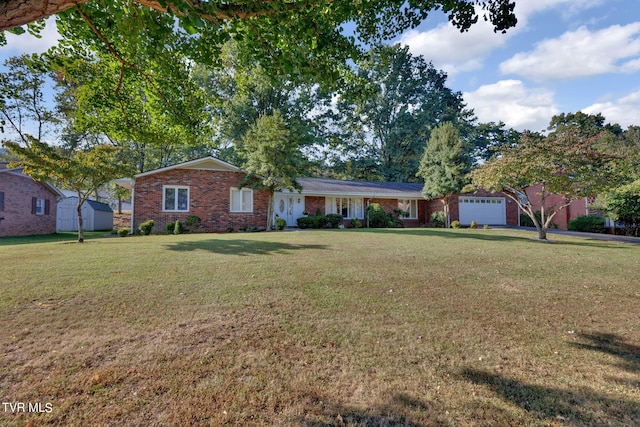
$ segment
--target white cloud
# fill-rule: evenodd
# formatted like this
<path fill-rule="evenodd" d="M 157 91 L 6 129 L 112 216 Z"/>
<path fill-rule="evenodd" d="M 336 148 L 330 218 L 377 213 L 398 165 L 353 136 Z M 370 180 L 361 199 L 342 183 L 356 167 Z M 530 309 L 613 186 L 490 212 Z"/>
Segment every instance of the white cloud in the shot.
<path fill-rule="evenodd" d="M 480 122 L 504 122 L 507 126 L 521 131 L 526 129 L 536 131 L 541 131 L 546 129 L 552 116 L 560 112 L 554 105 L 554 92 L 544 89 L 529 89 L 520 80 L 504 80 L 491 84 L 482 86 L 472 92 L 465 92 L 463 96 L 469 107 L 473 109 Z"/>
<path fill-rule="evenodd" d="M 533 51 L 526 53 L 518 53 L 500 65 L 500 71 L 504 74 L 517 74 L 538 81 L 588 76 L 614 72 L 629 72 L 638 70 L 640 66 L 638 55 L 640 55 L 640 21 L 626 26 L 615 25 L 596 31 L 591 31 L 585 27 L 581 27 L 574 31 L 567 32 L 555 39 L 548 39 L 538 43 Z"/>
<path fill-rule="evenodd" d="M 611 123 L 618 123 L 623 127 L 627 127 L 631 125 L 640 125 L 640 90 L 613 101 L 595 103 L 580 110 L 587 114 L 596 114 L 600 113 Z"/>
<path fill-rule="evenodd" d="M 23 54 L 41 53 L 56 45 L 60 37 L 57 31 L 55 20 L 53 16 L 46 20 L 46 26 L 40 34 L 40 39 L 27 33 L 20 35 L 16 35 L 6 32 L 7 45 L 0 47 L 0 53 L 4 57 L 17 56 Z"/>

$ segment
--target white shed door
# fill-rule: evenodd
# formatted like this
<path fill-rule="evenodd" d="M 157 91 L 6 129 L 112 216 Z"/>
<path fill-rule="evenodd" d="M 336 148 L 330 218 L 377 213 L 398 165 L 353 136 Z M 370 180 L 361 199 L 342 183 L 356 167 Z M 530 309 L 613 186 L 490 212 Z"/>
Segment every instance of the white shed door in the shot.
<path fill-rule="evenodd" d="M 495 197 L 479 197 L 459 196 L 459 220 L 462 225 L 468 225 L 475 220 L 480 227 L 485 224 L 492 225 L 506 225 L 506 202 L 505 198 Z"/>

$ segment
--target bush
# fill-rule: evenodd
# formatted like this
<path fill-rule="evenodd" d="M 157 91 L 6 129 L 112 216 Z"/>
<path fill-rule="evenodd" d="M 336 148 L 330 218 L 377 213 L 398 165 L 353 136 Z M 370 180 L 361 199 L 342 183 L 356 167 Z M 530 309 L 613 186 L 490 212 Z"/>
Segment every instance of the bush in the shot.
<path fill-rule="evenodd" d="M 173 234 L 183 234 L 184 232 L 184 227 L 181 221 L 177 220 L 176 220 L 173 232 Z"/>
<path fill-rule="evenodd" d="M 605 233 L 605 217 L 600 215 L 589 215 L 591 216 L 583 215 L 585 216 L 580 216 L 573 220 L 569 222 L 568 229 L 572 231 L 576 231 L 596 233 Z"/>
<path fill-rule="evenodd" d="M 455 220 L 451 222 L 451 228 L 457 229 L 461 228 L 461 223 L 459 221 Z"/>
<path fill-rule="evenodd" d="M 195 215 L 191 215 L 187 217 L 186 217 L 184 222 L 184 226 L 186 227 L 188 231 L 193 231 L 198 229 L 201 225 L 201 218 Z"/>
<path fill-rule="evenodd" d="M 234 227 L 227 227 L 227 232 L 230 233 L 234 232 Z"/>
<path fill-rule="evenodd" d="M 285 219 L 281 218 L 276 218 L 275 220 L 275 224 L 276 230 L 282 230 L 286 227 L 287 223 Z"/>
<path fill-rule="evenodd" d="M 129 228 L 126 228 L 122 227 L 124 228 L 120 228 L 117 230 L 117 234 L 121 237 L 125 237 L 129 235 Z"/>
<path fill-rule="evenodd" d="M 139 225 L 139 229 L 142 234 L 145 235 L 150 235 L 152 231 L 155 224 L 154 220 L 147 220 Z"/>
<path fill-rule="evenodd" d="M 297 224 L 300 229 L 314 228 L 316 229 L 320 228 L 324 228 L 327 222 L 326 216 L 321 215 L 319 216 L 301 217 L 297 219 Z"/>
<path fill-rule="evenodd" d="M 166 230 L 167 234 L 174 234 L 175 222 L 170 222 L 166 224 Z"/>
<path fill-rule="evenodd" d="M 358 219 L 357 218 L 353 218 L 352 220 L 351 218 L 351 224 L 353 228 L 362 228 L 363 226 L 362 222 Z"/>
<path fill-rule="evenodd" d="M 328 214 L 324 217 L 326 218 L 326 222 L 330 227 L 331 228 L 337 228 L 339 224 L 343 221 L 343 218 L 341 214 Z"/>
<path fill-rule="evenodd" d="M 479 228 L 478 227 L 478 223 L 476 221 L 472 221 L 470 225 L 470 228 L 475 229 Z"/>
<path fill-rule="evenodd" d="M 438 228 L 442 228 L 445 226 L 446 220 L 445 215 L 443 211 L 439 211 L 437 212 L 433 212 L 431 215 L 431 222 L 433 226 Z"/>
<path fill-rule="evenodd" d="M 383 228 L 390 227 L 393 223 L 393 219 L 390 214 L 388 214 L 380 204 L 376 203 L 371 203 L 367 208 L 367 213 L 368 223 L 369 227 L 374 228 Z"/>

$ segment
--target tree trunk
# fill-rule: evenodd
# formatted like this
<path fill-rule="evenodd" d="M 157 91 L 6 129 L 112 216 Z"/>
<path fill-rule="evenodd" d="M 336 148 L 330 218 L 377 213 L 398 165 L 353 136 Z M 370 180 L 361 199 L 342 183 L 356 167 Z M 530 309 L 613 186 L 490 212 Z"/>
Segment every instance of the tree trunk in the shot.
<path fill-rule="evenodd" d="M 79 196 L 78 198 L 78 202 L 76 210 L 77 210 L 78 224 L 78 243 L 83 243 L 84 241 L 84 230 L 83 226 L 82 209 L 83 202 L 81 198 Z"/>
<path fill-rule="evenodd" d="M 270 192 L 269 196 L 269 200 L 267 216 L 267 230 L 271 230 L 274 222 L 273 214 L 274 212 L 274 192 Z"/>
<path fill-rule="evenodd" d="M 450 218 L 449 205 L 449 197 L 446 196 L 442 198 L 444 217 L 445 215 L 445 228 L 450 228 L 450 224 L 451 222 Z"/>
<path fill-rule="evenodd" d="M 539 235 L 538 239 L 541 240 L 547 240 L 547 229 L 543 227 L 539 227 L 541 228 L 538 228 L 538 235 Z"/>

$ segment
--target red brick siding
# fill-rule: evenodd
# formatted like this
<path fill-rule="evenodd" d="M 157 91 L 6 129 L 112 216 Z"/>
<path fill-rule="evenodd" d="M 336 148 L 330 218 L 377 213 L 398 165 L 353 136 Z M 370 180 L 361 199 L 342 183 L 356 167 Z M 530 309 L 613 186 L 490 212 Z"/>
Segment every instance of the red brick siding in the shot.
<path fill-rule="evenodd" d="M 22 236 L 38 234 L 50 234 L 56 232 L 57 196 L 42 185 L 29 177 L 6 173 L 0 174 L 0 192 L 4 193 L 4 207 L 0 214 L 4 219 L 0 221 L 0 237 L 11 236 Z M 32 201 L 34 197 L 48 201 L 49 215 L 38 215 L 32 214 Z"/>
<path fill-rule="evenodd" d="M 315 216 L 318 208 L 324 216 L 326 214 L 325 209 L 325 197 L 321 196 L 305 196 L 305 209 L 310 216 Z"/>
<path fill-rule="evenodd" d="M 250 227 L 265 227 L 267 223 L 267 215 L 269 195 L 265 192 L 254 190 L 253 195 L 253 212 L 249 213 L 230 212 L 230 188 L 238 187 L 245 175 L 244 173 L 236 172 L 184 169 L 174 169 L 168 171 L 137 178 L 135 183 L 134 204 L 134 229 L 147 220 L 152 218 L 155 222 L 154 232 L 164 232 L 167 223 L 178 220 L 182 221 L 192 214 L 201 218 L 203 229 L 207 231 L 226 231 L 228 227 L 233 227 L 236 231 L 245 226 Z M 162 199 L 164 185 L 189 186 L 189 212 L 163 212 Z"/>

